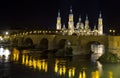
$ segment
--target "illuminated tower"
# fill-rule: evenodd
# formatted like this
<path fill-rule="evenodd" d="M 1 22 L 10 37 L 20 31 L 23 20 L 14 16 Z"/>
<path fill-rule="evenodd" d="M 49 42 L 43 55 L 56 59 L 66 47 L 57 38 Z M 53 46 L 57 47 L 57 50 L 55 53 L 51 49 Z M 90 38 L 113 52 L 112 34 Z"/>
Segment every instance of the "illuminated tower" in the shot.
<path fill-rule="evenodd" d="M 79 21 L 77 22 L 81 23 L 81 16 L 79 16 Z"/>
<path fill-rule="evenodd" d="M 61 22 L 60 11 L 58 11 L 58 14 L 56 27 L 57 30 L 61 30 Z"/>
<path fill-rule="evenodd" d="M 103 23 L 102 19 L 101 15 L 102 17 L 101 13 L 102 12 L 100 12 L 98 20 L 98 33 L 99 35 L 103 35 Z"/>
<path fill-rule="evenodd" d="M 85 30 L 88 30 L 89 28 L 89 23 L 88 16 L 86 14 L 85 26 Z"/>
<path fill-rule="evenodd" d="M 69 35 L 73 35 L 72 34 L 74 31 L 74 17 L 72 11 L 72 6 L 70 9 L 69 19 L 68 23 Z"/>
<path fill-rule="evenodd" d="M 77 21 L 76 29 L 79 29 L 80 28 L 81 20 L 81 16 L 79 16 L 78 23 Z"/>

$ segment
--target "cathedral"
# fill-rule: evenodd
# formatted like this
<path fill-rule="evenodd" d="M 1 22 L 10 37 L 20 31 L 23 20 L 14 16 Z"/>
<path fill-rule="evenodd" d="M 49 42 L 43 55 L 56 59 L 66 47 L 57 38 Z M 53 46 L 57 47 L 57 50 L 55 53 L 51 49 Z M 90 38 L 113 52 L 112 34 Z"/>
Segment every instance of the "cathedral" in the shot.
<path fill-rule="evenodd" d="M 79 17 L 79 19 L 76 25 L 74 23 L 74 15 L 72 11 L 72 8 L 70 8 L 70 10 L 68 22 L 68 27 L 67 29 L 64 23 L 62 26 L 61 21 L 60 10 L 58 13 L 57 21 L 56 26 L 56 30 L 58 30 L 62 31 L 62 34 L 65 35 L 74 35 L 72 34 L 81 35 L 103 35 L 103 26 L 102 17 L 100 16 L 102 16 L 100 12 L 98 20 L 98 25 L 97 26 L 99 27 L 94 26 L 94 28 L 92 29 L 90 28 L 89 23 L 88 17 L 87 15 L 84 23 L 82 22 L 81 21 L 81 17 Z"/>

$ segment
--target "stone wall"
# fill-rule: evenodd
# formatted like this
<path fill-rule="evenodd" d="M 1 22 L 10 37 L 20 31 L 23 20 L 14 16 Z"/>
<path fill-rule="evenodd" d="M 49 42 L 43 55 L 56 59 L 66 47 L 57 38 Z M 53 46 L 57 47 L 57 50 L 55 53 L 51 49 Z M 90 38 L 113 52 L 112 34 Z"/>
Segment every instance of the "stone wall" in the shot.
<path fill-rule="evenodd" d="M 111 52 L 118 55 L 119 57 L 120 55 L 120 36 L 104 36 L 106 35 L 100 36 L 79 36 L 71 35 L 73 36 L 65 35 L 53 35 L 43 34 L 39 35 L 31 34 L 32 35 L 19 36 L 13 37 L 12 36 L 11 41 L 14 41 L 13 45 L 15 42 L 15 40 L 19 42 L 16 42 L 16 43 L 18 46 L 22 46 L 24 41 L 26 40 L 24 39 L 30 38 L 33 42 L 33 44 L 37 46 L 40 45 L 41 40 L 43 39 L 47 39 L 48 41 L 48 49 L 54 49 L 58 48 L 60 41 L 60 40 L 64 39 L 66 41 L 65 46 L 65 47 L 68 46 L 68 41 L 70 44 L 70 45 L 73 49 L 73 54 L 78 54 L 76 55 L 81 54 L 88 54 L 90 51 L 90 44 L 93 42 L 99 42 L 99 43 L 104 45 L 106 49 L 106 52 Z"/>

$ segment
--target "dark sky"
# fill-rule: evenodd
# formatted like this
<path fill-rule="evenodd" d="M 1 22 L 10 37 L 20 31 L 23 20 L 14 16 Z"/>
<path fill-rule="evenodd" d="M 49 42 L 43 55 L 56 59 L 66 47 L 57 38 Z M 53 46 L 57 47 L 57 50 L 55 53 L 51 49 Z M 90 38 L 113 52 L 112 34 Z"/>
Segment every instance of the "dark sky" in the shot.
<path fill-rule="evenodd" d="M 75 19 L 75 24 L 78 19 L 79 13 L 82 17 L 82 21 L 84 21 L 86 13 L 88 16 L 90 21 L 90 25 L 92 26 L 97 25 L 97 20 L 99 12 L 100 11 L 101 11 L 103 16 L 102 15 L 104 22 L 104 28 L 107 32 L 107 29 L 112 28 L 116 29 L 120 29 L 120 6 L 119 2 L 118 2 L 114 0 L 113 1 L 109 0 L 1 0 L 0 3 L 0 29 L 19 28 L 43 28 L 54 29 L 56 24 L 56 19 L 58 10 L 59 8 L 61 12 L 62 22 L 63 24 L 64 22 L 67 26 L 68 19 L 69 9 L 71 5 L 73 7 L 73 11 Z"/>

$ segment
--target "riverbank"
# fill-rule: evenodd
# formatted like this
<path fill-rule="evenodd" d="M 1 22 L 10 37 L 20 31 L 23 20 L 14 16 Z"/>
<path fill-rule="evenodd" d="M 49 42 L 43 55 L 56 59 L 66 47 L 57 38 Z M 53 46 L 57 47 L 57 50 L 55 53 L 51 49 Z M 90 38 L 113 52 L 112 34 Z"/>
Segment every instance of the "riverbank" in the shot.
<path fill-rule="evenodd" d="M 101 62 L 108 63 L 120 63 L 120 58 L 117 58 L 119 57 L 115 54 L 108 52 L 104 53 L 98 60 Z"/>

